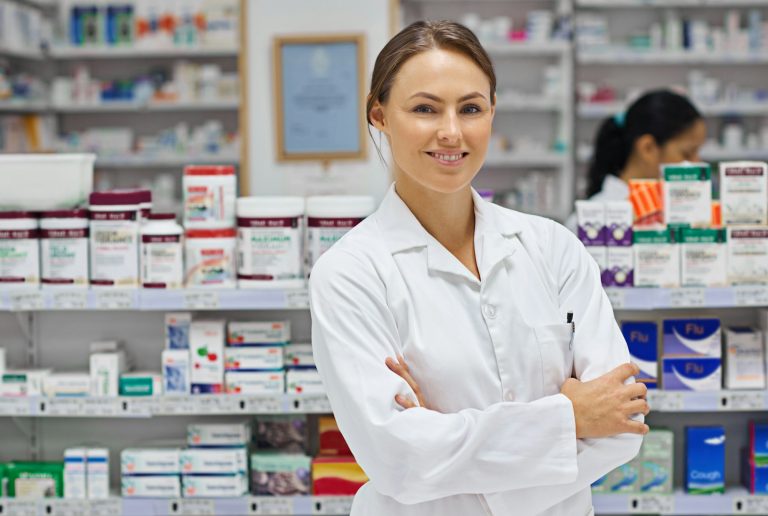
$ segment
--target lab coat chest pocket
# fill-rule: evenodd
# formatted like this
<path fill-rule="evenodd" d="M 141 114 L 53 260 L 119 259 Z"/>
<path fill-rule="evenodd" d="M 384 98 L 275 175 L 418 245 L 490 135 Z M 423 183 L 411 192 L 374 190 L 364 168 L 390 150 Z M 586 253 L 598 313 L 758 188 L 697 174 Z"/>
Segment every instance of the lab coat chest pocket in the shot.
<path fill-rule="evenodd" d="M 544 397 L 559 393 L 563 383 L 572 376 L 573 366 L 573 350 L 572 342 L 573 332 L 572 325 L 567 323 L 547 325 L 533 327 L 537 339 L 540 353 Z"/>

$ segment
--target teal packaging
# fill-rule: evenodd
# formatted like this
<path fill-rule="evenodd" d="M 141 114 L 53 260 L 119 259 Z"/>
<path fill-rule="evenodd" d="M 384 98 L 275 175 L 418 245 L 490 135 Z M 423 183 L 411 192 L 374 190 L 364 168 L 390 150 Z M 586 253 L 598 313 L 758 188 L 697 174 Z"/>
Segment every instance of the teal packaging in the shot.
<path fill-rule="evenodd" d="M 640 454 L 641 458 L 640 485 L 639 492 L 646 493 L 671 494 L 673 489 L 674 449 L 674 431 L 662 429 L 652 429 L 644 438 Z"/>
<path fill-rule="evenodd" d="M 726 438 L 724 427 L 720 426 L 713 426 L 709 427 L 686 427 L 686 466 L 685 487 L 687 492 L 691 494 L 709 494 L 725 492 L 725 442 Z"/>

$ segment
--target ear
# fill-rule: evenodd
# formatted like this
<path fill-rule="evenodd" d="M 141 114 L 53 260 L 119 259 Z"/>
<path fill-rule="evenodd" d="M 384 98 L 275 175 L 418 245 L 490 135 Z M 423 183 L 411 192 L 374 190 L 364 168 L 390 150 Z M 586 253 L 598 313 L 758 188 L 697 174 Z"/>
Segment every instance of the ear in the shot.
<path fill-rule="evenodd" d="M 495 92 L 494 93 L 492 98 L 491 109 L 490 107 L 491 116 L 492 120 L 495 115 L 496 110 L 497 96 Z"/>
<path fill-rule="evenodd" d="M 658 164 L 660 157 L 660 149 L 654 137 L 650 134 L 644 134 L 635 141 L 633 152 L 644 162 L 651 164 Z"/>
<path fill-rule="evenodd" d="M 369 113 L 369 117 L 370 121 L 374 127 L 385 134 L 389 135 L 388 125 L 386 120 L 384 106 L 377 100 L 373 105 Z"/>

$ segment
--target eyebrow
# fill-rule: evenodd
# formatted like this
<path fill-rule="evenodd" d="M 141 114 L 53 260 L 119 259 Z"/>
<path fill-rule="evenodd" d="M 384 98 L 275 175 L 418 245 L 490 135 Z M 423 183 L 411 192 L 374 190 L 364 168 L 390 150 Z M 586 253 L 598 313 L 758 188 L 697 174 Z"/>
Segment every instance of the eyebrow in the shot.
<path fill-rule="evenodd" d="M 441 98 L 432 94 L 425 92 L 417 92 L 409 98 L 409 100 L 415 97 L 424 97 L 428 99 L 432 100 L 436 102 L 442 102 Z M 476 91 L 465 95 L 458 99 L 458 102 L 464 102 L 464 101 L 479 97 L 487 100 L 485 96 L 479 92 Z"/>

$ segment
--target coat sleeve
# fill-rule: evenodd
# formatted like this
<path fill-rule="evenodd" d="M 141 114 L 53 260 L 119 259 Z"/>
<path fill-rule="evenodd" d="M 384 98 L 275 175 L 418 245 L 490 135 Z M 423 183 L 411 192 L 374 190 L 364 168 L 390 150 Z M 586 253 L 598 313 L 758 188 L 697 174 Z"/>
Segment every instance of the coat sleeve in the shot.
<path fill-rule="evenodd" d="M 582 381 L 588 381 L 596 378 L 622 364 L 630 361 L 627 345 L 615 320 L 612 308 L 601 284 L 599 268 L 580 242 L 562 226 L 553 223 L 550 244 L 545 251 L 558 286 L 559 304 L 564 316 L 569 311 L 573 311 L 576 330 L 574 337 L 574 375 Z M 485 498 L 491 509 L 514 506 L 520 508 L 520 514 L 536 514 L 569 498 L 615 468 L 628 462 L 638 454 L 642 441 L 642 436 L 634 434 L 622 434 L 609 438 L 578 440 L 578 475 L 575 481 L 555 486 L 542 486 L 493 494 Z M 641 422 L 644 418 L 639 414 L 632 418 Z M 627 383 L 633 383 L 634 379 L 630 378 Z"/>
<path fill-rule="evenodd" d="M 449 415 L 422 408 L 403 410 L 393 401 L 397 393 L 412 393 L 406 382 L 387 368 L 384 362 L 387 356 L 394 357 L 401 349 L 396 323 L 386 302 L 385 285 L 370 261 L 342 249 L 330 249 L 313 268 L 310 284 L 313 347 L 316 363 L 340 429 L 357 460 L 378 492 L 407 505 L 459 494 L 479 494 L 533 486 L 572 483 L 577 475 L 575 426 L 572 405 L 566 397 L 558 394 L 529 403 L 500 402 L 482 410 L 466 409 Z"/>

